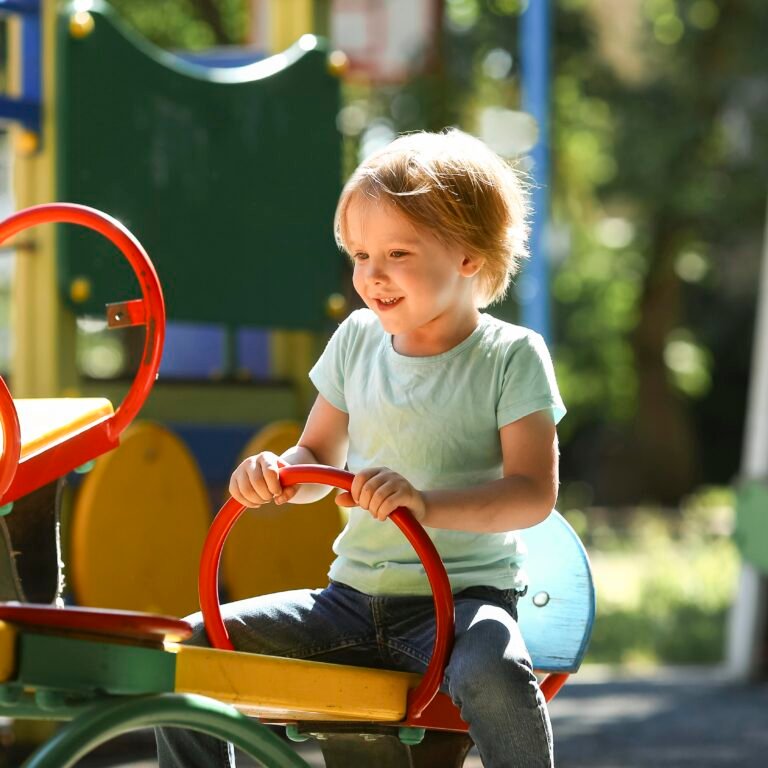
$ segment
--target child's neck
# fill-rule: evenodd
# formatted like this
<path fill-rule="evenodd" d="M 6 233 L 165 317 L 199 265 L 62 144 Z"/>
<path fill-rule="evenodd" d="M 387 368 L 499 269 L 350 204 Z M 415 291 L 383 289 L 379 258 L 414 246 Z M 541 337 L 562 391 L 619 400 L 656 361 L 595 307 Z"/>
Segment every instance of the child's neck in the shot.
<path fill-rule="evenodd" d="M 439 355 L 450 350 L 470 336 L 477 326 L 480 318 L 480 312 L 473 306 L 470 311 L 462 314 L 444 315 L 436 318 L 426 325 L 414 330 L 392 336 L 392 344 L 395 351 L 401 355 L 411 357 L 423 357 Z"/>

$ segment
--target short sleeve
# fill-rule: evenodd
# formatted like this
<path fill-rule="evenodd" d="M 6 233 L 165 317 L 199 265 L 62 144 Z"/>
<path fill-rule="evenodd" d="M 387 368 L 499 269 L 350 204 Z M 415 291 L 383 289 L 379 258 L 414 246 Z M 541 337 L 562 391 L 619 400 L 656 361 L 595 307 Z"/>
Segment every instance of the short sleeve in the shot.
<path fill-rule="evenodd" d="M 342 322 L 328 342 L 323 352 L 309 373 L 309 377 L 319 393 L 332 405 L 343 412 L 348 413 L 345 394 L 344 377 L 346 366 L 346 358 L 351 336 L 353 334 L 354 314 Z"/>
<path fill-rule="evenodd" d="M 565 414 L 566 410 L 559 392 L 551 358 L 543 338 L 538 334 L 530 332 L 513 346 L 505 365 L 502 388 L 497 407 L 497 423 L 500 428 L 532 413 L 542 410 L 550 410 L 556 425 Z"/>

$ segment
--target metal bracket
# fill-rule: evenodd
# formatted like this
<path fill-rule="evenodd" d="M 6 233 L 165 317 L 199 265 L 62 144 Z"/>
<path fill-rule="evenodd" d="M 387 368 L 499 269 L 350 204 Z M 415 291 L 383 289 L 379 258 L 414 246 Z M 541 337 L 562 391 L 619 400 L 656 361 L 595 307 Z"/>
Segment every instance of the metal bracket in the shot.
<path fill-rule="evenodd" d="M 111 303 L 106 305 L 107 324 L 110 329 L 115 328 L 142 325 L 146 324 L 146 310 L 143 298 L 121 302 Z"/>

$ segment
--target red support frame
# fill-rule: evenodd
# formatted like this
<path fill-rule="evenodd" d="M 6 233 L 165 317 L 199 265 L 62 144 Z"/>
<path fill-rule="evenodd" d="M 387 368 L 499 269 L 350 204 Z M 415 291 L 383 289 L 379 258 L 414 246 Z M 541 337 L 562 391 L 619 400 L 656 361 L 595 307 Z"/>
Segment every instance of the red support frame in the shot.
<path fill-rule="evenodd" d="M 21 442 L 20 427 L 17 412 L 11 395 L 4 381 L 0 376 L 0 424 L 2 424 L 2 453 L 0 457 L 0 498 L 1 500 L 13 481 L 20 460 Z"/>
<path fill-rule="evenodd" d="M 139 412 L 157 378 L 165 336 L 165 307 L 161 286 L 155 268 L 138 240 L 117 220 L 95 209 L 81 205 L 65 203 L 50 203 L 25 209 L 0 222 L 0 244 L 29 227 L 49 223 L 66 223 L 84 226 L 101 234 L 113 243 L 128 261 L 138 281 L 143 298 L 118 304 L 130 324 L 144 324 L 146 328 L 144 348 L 137 373 L 126 396 L 113 415 L 73 436 L 65 443 L 43 452 L 25 458 L 21 461 L 9 486 L 0 497 L 0 504 L 12 501 L 43 485 L 117 446 L 121 434 Z M 123 315 L 110 304 L 112 315 Z"/>

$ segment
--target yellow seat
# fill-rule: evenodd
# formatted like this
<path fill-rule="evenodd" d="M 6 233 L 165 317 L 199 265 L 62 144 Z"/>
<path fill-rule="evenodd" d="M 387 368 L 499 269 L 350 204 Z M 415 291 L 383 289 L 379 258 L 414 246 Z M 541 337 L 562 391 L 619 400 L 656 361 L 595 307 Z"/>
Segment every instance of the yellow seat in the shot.
<path fill-rule="evenodd" d="M 247 714 L 276 722 L 295 720 L 354 720 L 396 722 L 404 719 L 408 689 L 417 686 L 420 676 L 414 674 L 236 652 L 168 644 L 165 648 L 177 654 L 175 692 L 180 693 L 195 693 L 211 697 L 233 706 Z"/>
<path fill-rule="evenodd" d="M 19 465 L 10 486 L 0 500 L 0 505 L 12 502 L 82 466 L 117 446 L 119 442 L 119 436 L 112 427 L 114 412 L 111 402 L 103 398 L 14 399 L 21 432 L 21 449 Z"/>
<path fill-rule="evenodd" d="M 19 399 L 13 400 L 19 417 L 22 444 L 21 459 L 37 454 L 65 441 L 86 429 L 112 416 L 114 412 L 110 401 L 103 398 L 52 398 L 48 399 Z"/>

